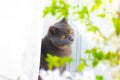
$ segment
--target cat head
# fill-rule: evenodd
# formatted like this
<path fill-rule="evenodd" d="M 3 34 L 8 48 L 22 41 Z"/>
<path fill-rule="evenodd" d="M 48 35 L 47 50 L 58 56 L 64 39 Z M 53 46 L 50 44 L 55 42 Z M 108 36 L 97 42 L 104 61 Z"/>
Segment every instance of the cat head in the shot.
<path fill-rule="evenodd" d="M 49 40 L 51 40 L 51 41 L 56 47 L 60 48 L 64 48 L 69 45 L 72 44 L 73 40 L 73 30 L 68 23 L 66 19 L 63 18 L 63 19 L 56 23 L 52 26 L 49 28 L 48 35 Z"/>

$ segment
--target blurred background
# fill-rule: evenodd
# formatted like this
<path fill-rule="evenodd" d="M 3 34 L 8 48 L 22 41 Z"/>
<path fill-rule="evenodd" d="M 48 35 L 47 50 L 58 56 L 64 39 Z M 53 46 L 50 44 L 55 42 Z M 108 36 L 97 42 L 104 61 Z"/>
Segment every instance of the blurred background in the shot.
<path fill-rule="evenodd" d="M 74 30 L 74 42 L 72 46 L 72 56 L 73 60 L 68 68 L 68 72 L 69 71 L 72 73 L 79 72 L 79 71 L 83 73 L 84 73 L 85 66 L 89 67 L 91 71 L 92 69 L 96 75 L 97 74 L 102 75 L 104 79 L 105 80 L 119 80 L 120 78 L 120 69 L 118 68 L 120 64 L 120 44 L 119 46 L 120 40 L 120 1 L 118 0 L 50 0 L 52 1 L 45 0 L 45 3 L 43 13 L 44 17 L 43 22 L 43 27 L 44 25 L 42 37 L 44 37 L 47 33 L 49 27 L 59 20 L 64 17 L 67 18 L 69 23 Z M 86 80 L 95 80 L 89 78 Z M 89 75 L 89 71 L 87 72 L 87 75 Z M 103 79 L 95 79 L 98 80 L 103 80 Z M 96 68 L 97 68 L 97 70 L 93 70 Z M 80 79 L 83 80 L 85 79 Z"/>

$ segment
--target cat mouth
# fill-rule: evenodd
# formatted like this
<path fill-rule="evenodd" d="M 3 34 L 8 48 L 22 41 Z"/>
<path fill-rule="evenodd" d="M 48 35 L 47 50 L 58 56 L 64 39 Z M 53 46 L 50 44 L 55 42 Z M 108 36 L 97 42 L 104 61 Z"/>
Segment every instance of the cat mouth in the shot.
<path fill-rule="evenodd" d="M 73 42 L 74 41 L 70 42 L 66 45 L 58 47 L 61 49 L 64 49 L 71 45 Z"/>
<path fill-rule="evenodd" d="M 69 46 L 66 45 L 64 46 L 58 47 L 61 49 L 67 48 Z"/>
<path fill-rule="evenodd" d="M 67 44 L 70 45 L 74 42 L 72 41 L 71 41 Z"/>

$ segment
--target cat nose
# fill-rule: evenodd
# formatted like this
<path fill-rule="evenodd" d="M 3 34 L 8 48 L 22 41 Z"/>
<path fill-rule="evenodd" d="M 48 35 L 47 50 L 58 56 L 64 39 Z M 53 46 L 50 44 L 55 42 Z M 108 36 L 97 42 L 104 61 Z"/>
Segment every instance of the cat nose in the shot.
<path fill-rule="evenodd" d="M 70 41 L 74 41 L 74 39 L 70 37 L 69 39 Z"/>
<path fill-rule="evenodd" d="M 71 38 L 71 41 L 73 41 L 75 40 Z"/>

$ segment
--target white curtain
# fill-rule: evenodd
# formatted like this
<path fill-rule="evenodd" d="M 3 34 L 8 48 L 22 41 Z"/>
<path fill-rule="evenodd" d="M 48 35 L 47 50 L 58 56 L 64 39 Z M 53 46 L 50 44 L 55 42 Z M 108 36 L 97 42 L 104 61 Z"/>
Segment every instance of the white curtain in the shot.
<path fill-rule="evenodd" d="M 41 39 L 42 23 L 41 13 L 43 4 L 42 0 L 4 0 L 0 0 L 0 80 L 37 80 L 38 72 L 39 68 L 40 52 Z"/>

